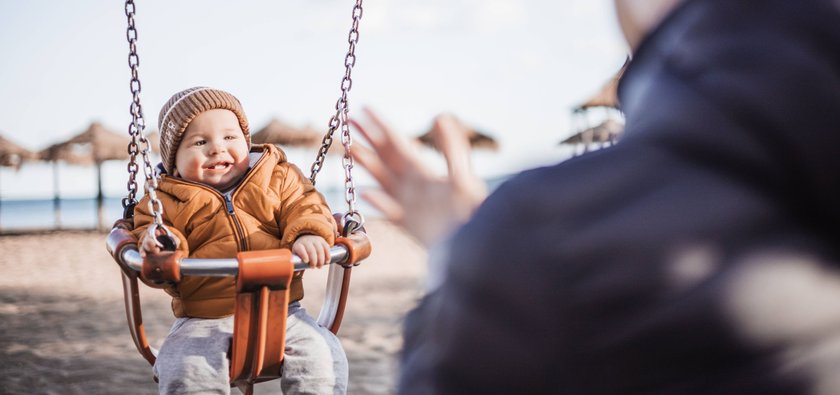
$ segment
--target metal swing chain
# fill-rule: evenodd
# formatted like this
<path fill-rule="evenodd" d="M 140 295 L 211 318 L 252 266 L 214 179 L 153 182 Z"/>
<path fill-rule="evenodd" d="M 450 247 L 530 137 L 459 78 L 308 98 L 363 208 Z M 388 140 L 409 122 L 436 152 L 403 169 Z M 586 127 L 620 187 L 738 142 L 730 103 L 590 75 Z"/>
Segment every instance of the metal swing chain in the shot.
<path fill-rule="evenodd" d="M 161 201 L 157 197 L 156 193 L 157 183 L 157 178 L 150 159 L 150 144 L 147 138 L 142 133 L 145 128 L 145 122 L 140 100 L 141 84 L 139 78 L 139 58 L 136 47 L 137 33 L 134 22 L 135 6 L 133 0 L 126 0 L 125 7 L 125 12 L 128 21 L 127 36 L 130 51 L 128 61 L 131 71 L 130 89 L 132 94 L 132 101 L 130 108 L 132 120 L 128 128 L 131 139 L 128 145 L 129 161 L 127 168 L 129 173 L 129 179 L 127 184 L 128 196 L 122 200 L 123 208 L 127 211 L 137 203 L 136 197 L 137 189 L 136 177 L 138 170 L 136 159 L 137 153 L 140 152 L 144 165 L 144 169 L 146 192 L 149 196 L 149 209 L 154 217 L 154 225 L 150 228 L 154 233 L 154 228 L 161 227 L 166 230 L 162 219 L 163 209 Z M 124 217 L 128 218 L 129 213 L 125 212 Z M 141 144 L 143 148 L 139 149 Z"/>
<path fill-rule="evenodd" d="M 139 95 L 141 88 L 138 71 L 139 59 L 136 50 L 137 32 L 134 25 L 134 16 L 135 8 L 133 0 L 126 0 L 125 10 L 128 20 L 127 37 L 130 49 L 129 61 L 132 77 L 130 85 L 133 99 L 130 109 L 132 121 L 128 128 L 131 139 L 128 148 L 130 159 L 128 166 L 129 177 L 128 186 L 128 196 L 123 199 L 123 207 L 127 208 L 136 203 L 137 186 L 136 181 L 137 167 L 136 160 L 138 141 L 145 146 L 140 152 L 144 162 L 144 172 L 146 179 L 146 191 L 149 196 L 149 210 L 154 215 L 154 224 L 168 231 L 162 222 L 163 207 L 156 195 L 157 180 L 149 158 L 150 149 L 148 141 L 142 133 L 145 126 Z M 363 0 L 356 0 L 352 13 L 353 22 L 348 37 L 349 48 L 345 58 L 345 73 L 341 82 L 341 94 L 336 103 L 336 114 L 331 117 L 328 131 L 324 137 L 316 159 L 312 166 L 310 180 L 314 186 L 318 172 L 322 169 L 327 152 L 333 142 L 333 134 L 337 129 L 341 128 L 341 141 L 345 151 L 342 160 L 342 164 L 345 171 L 345 200 L 348 205 L 348 212 L 344 215 L 345 221 L 353 221 L 357 224 L 356 228 L 361 227 L 364 221 L 363 217 L 355 206 L 356 194 L 352 172 L 354 162 L 349 153 L 352 143 L 348 122 L 348 95 L 352 85 L 352 69 L 356 60 L 355 49 L 359 36 L 358 28 L 363 11 L 362 4 Z"/>
<path fill-rule="evenodd" d="M 317 173 L 321 170 L 328 151 L 333 142 L 333 134 L 337 129 L 341 129 L 341 136 L 340 140 L 344 148 L 344 155 L 342 159 L 342 164 L 345 174 L 345 200 L 349 209 L 344 217 L 346 223 L 356 223 L 350 231 L 360 228 L 364 222 L 363 216 L 356 208 L 356 191 L 352 174 L 354 162 L 350 154 L 352 142 L 348 120 L 349 107 L 348 96 L 352 86 L 352 70 L 356 60 L 355 50 L 359 37 L 359 25 L 363 11 L 362 4 L 363 0 L 356 0 L 352 13 L 352 27 L 348 35 L 349 48 L 344 60 L 345 72 L 341 82 L 341 94 L 335 105 L 336 113 L 329 119 L 329 128 L 323 139 L 316 159 L 311 168 L 310 182 L 315 185 Z"/>

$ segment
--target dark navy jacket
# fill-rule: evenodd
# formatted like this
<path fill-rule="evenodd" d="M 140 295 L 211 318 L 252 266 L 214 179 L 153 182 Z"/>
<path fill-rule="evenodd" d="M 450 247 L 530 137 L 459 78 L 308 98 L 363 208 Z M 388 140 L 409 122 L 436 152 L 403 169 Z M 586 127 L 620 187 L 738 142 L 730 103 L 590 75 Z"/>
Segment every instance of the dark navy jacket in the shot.
<path fill-rule="evenodd" d="M 571 393 L 576 394 L 796 394 L 833 388 L 840 393 L 840 382 L 817 374 L 822 367 L 840 376 L 840 350 L 817 347 L 840 332 L 840 308 L 801 309 L 796 306 L 838 306 L 838 302 L 807 292 L 795 292 L 795 278 L 807 269 L 830 281 L 840 258 L 840 8 L 830 0 L 687 0 L 641 43 L 620 85 L 619 95 L 626 118 L 625 138 L 618 144 L 553 166 L 527 171 L 501 186 L 453 238 L 446 281 L 407 317 L 399 392 L 403 394 Z"/>

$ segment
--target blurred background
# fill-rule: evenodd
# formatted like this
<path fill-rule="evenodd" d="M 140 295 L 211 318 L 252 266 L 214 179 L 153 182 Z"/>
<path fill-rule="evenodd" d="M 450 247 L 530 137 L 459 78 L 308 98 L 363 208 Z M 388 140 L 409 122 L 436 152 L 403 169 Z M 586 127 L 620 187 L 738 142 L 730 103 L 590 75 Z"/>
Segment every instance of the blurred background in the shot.
<path fill-rule="evenodd" d="M 149 364 L 139 356 L 127 330 L 119 268 L 104 247 L 105 231 L 122 214 L 120 199 L 126 195 L 130 84 L 125 7 L 120 1 L 0 1 L 0 224 L 0 326 L 1 392 L 51 394 L 157 394 Z M 350 97 L 351 116 L 366 105 L 377 111 L 396 131 L 418 141 L 423 158 L 441 173 L 446 167 L 425 136 L 437 115 L 451 113 L 471 131 L 473 168 L 492 188 L 522 169 L 556 163 L 585 151 L 614 143 L 622 131 L 621 113 L 616 109 L 615 84 L 628 55 L 609 0 L 431 0 L 421 1 L 365 0 Z M 192 86 L 211 86 L 232 92 L 244 103 L 254 141 L 281 144 L 292 161 L 308 174 L 340 92 L 354 0 L 287 1 L 149 0 L 136 2 L 141 97 L 149 139 L 154 143 L 159 109 L 173 93 Z M 428 252 L 393 224 L 378 219 L 375 211 L 361 202 L 374 252 L 355 272 L 340 337 L 350 363 L 350 394 L 394 394 L 403 316 L 423 294 Z M 144 325 L 152 346 L 158 347 L 173 322 L 168 295 L 143 287 Z M 335 211 L 344 211 L 340 149 L 331 150 L 317 183 Z M 326 270 L 313 270 L 306 273 L 304 306 L 316 316 L 323 298 Z M 356 185 L 360 189 L 375 187 L 369 176 L 356 166 Z M 257 392 L 280 393 L 276 379 Z"/>
<path fill-rule="evenodd" d="M 624 63 L 628 52 L 615 22 L 611 0 L 433 0 L 425 1 L 365 0 L 350 98 L 351 114 L 368 105 L 399 132 L 412 137 L 423 136 L 440 113 L 452 113 L 477 133 L 473 167 L 492 185 L 523 169 L 557 162 L 583 151 L 604 132 L 611 138 L 621 131 L 620 113 L 613 109 L 608 85 Z M 0 0 L 0 93 L 0 146 L 5 156 L 0 171 L 0 232 L 57 228 L 89 228 L 107 226 L 121 215 L 120 200 L 126 193 L 125 141 L 110 137 L 111 133 L 128 136 L 130 93 L 125 11 L 122 2 L 95 0 L 80 2 L 27 2 Z M 254 134 L 261 131 L 309 136 L 284 145 L 291 160 L 308 173 L 339 94 L 353 2 L 336 0 L 231 2 L 215 0 L 168 1 L 140 1 L 136 6 L 137 48 L 140 60 L 141 97 L 148 133 L 155 133 L 159 107 L 175 92 L 193 86 L 210 86 L 230 91 L 242 101 Z M 343 174 L 337 154 L 329 157 L 318 184 L 336 211 L 341 211 Z M 423 156 L 442 171 L 442 159 L 429 147 Z M 105 218 L 97 217 L 96 198 L 101 183 Z M 358 187 L 364 189 L 372 182 L 358 167 Z M 578 134 L 591 127 L 590 134 Z"/>

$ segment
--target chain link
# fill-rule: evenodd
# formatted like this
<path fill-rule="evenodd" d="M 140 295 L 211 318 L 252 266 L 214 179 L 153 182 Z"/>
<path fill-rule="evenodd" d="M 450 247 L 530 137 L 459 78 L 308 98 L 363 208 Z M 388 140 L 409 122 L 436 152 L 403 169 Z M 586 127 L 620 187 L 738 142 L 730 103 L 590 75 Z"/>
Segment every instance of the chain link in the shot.
<path fill-rule="evenodd" d="M 352 86 L 352 70 L 356 60 L 355 50 L 359 37 L 359 24 L 363 13 L 362 0 L 356 0 L 352 15 L 352 27 L 348 35 L 349 48 L 344 60 L 345 72 L 340 85 L 341 94 L 335 105 L 336 113 L 329 119 L 328 130 L 325 135 L 315 161 L 311 168 L 310 181 L 315 184 L 317 175 L 322 168 L 328 151 L 333 142 L 333 136 L 336 130 L 341 129 L 340 140 L 344 148 L 344 154 L 342 160 L 345 176 L 345 200 L 347 204 L 348 210 L 344 217 L 346 221 L 353 221 L 357 224 L 356 228 L 361 227 L 364 222 L 363 216 L 356 210 L 356 192 L 352 172 L 354 165 L 353 159 L 350 155 L 352 142 L 348 120 L 349 109 L 348 96 Z"/>
<path fill-rule="evenodd" d="M 161 201 L 157 198 L 156 189 L 158 185 L 156 175 L 150 159 L 150 143 L 143 133 L 145 124 L 140 97 L 142 87 L 139 78 L 139 57 L 137 53 L 136 43 L 138 36 L 134 21 L 135 7 L 133 0 L 126 0 L 125 8 L 128 24 L 126 35 L 129 46 L 128 62 L 131 73 L 130 88 L 132 95 L 132 101 L 129 109 L 132 119 L 127 130 L 131 138 L 128 145 L 129 161 L 127 167 L 129 178 L 127 185 L 128 193 L 122 202 L 124 209 L 137 204 L 136 194 L 138 190 L 136 179 L 138 171 L 137 156 L 140 152 L 143 162 L 143 168 L 145 179 L 145 191 L 149 196 L 148 210 L 154 215 L 154 222 L 157 227 L 162 227 L 168 234 L 168 231 L 163 224 L 163 207 Z"/>
<path fill-rule="evenodd" d="M 137 203 L 136 197 L 137 189 L 136 176 L 138 172 L 136 157 L 139 151 L 143 160 L 146 192 L 149 196 L 148 209 L 153 214 L 155 224 L 168 232 L 162 222 L 163 206 L 156 194 L 158 184 L 154 169 L 150 161 L 150 143 L 143 134 L 145 122 L 140 101 L 141 84 L 139 78 L 139 57 L 136 50 L 137 33 L 134 23 L 135 6 L 133 0 L 126 0 L 125 11 L 128 21 L 126 36 L 130 50 L 128 60 L 131 73 L 130 89 L 133 97 L 130 109 L 132 120 L 128 129 L 131 139 L 128 146 L 128 152 L 130 157 L 128 166 L 129 178 L 127 185 L 128 193 L 122 202 L 124 208 Z M 342 163 L 345 173 L 345 200 L 348 206 L 348 211 L 344 217 L 346 221 L 355 221 L 360 228 L 364 221 L 361 213 L 356 210 L 356 192 L 352 175 L 354 162 L 350 154 L 352 143 L 348 120 L 349 109 L 348 96 L 352 86 L 352 70 L 356 60 L 355 50 L 359 37 L 359 24 L 363 13 L 362 0 L 356 0 L 352 14 L 353 23 L 348 36 L 349 48 L 344 60 L 345 72 L 340 85 L 341 94 L 335 105 L 336 112 L 331 118 L 316 159 L 311 168 L 310 181 L 315 184 L 317 175 L 322 168 L 328 151 L 333 142 L 333 136 L 336 130 L 341 129 L 340 140 L 344 148 Z"/>

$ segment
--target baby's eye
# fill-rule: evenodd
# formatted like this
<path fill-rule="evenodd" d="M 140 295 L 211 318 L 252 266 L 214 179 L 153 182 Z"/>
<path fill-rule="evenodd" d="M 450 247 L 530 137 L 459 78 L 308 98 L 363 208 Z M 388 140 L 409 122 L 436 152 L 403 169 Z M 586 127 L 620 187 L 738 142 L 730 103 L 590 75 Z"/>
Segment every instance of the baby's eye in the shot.
<path fill-rule="evenodd" d="M 204 140 L 199 140 L 195 141 L 194 145 L 199 146 L 205 145 L 206 143 L 206 141 Z"/>
<path fill-rule="evenodd" d="M 233 135 L 229 135 L 225 137 L 225 140 L 233 140 L 237 139 L 237 136 Z"/>

